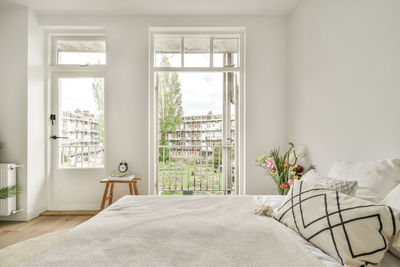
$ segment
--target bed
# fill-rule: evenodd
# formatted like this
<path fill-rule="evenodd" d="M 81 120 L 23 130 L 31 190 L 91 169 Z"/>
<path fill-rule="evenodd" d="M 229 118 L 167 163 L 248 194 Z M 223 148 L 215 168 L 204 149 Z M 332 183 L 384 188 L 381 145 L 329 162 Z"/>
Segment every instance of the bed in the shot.
<path fill-rule="evenodd" d="M 270 217 L 254 215 L 254 209 L 266 203 L 275 208 L 280 206 L 283 196 L 268 196 L 125 196 L 91 219 L 68 232 L 49 249 L 35 259 L 30 266 L 213 266 L 310 266 L 341 266 L 338 262 L 306 241 L 295 232 Z M 400 260 L 387 252 L 381 266 L 386 267 L 400 266 Z"/>

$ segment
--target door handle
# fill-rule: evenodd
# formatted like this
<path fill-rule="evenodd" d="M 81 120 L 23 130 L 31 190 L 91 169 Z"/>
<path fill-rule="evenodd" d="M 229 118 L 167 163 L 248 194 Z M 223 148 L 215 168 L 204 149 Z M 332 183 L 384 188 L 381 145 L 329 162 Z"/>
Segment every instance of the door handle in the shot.
<path fill-rule="evenodd" d="M 49 137 L 54 140 L 59 139 L 68 139 L 68 137 L 61 137 L 53 135 L 54 136 Z"/>

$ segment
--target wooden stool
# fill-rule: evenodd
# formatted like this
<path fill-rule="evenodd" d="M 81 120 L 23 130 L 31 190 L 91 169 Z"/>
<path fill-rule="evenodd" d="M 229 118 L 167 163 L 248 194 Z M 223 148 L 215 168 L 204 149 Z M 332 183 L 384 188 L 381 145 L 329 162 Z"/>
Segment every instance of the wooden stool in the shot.
<path fill-rule="evenodd" d="M 139 195 L 137 187 L 137 182 L 142 180 L 140 179 L 142 178 L 132 178 L 128 180 L 118 179 L 120 180 L 113 180 L 109 178 L 108 178 L 101 180 L 100 183 L 106 183 L 106 185 L 101 204 L 100 211 L 104 209 L 106 201 L 109 200 L 108 206 L 112 204 L 113 195 L 114 191 L 114 184 L 117 183 L 126 183 L 129 185 L 130 195 Z M 111 187 L 110 189 L 110 185 L 111 183 Z"/>

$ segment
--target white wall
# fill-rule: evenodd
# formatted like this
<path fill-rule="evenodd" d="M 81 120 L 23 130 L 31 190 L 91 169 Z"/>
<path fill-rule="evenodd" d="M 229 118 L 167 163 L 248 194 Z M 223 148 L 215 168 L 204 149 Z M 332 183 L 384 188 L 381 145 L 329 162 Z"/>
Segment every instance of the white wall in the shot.
<path fill-rule="evenodd" d="M 0 9 L 0 41 L 1 45 L 0 54 L 0 136 L 0 162 L 5 163 L 14 163 L 25 164 L 25 167 L 17 169 L 17 182 L 23 187 L 24 191 L 17 197 L 18 209 L 24 209 L 23 212 L 7 217 L 0 217 L 0 219 L 23 220 L 27 220 L 27 170 L 26 166 L 27 162 L 27 65 L 27 50 L 28 10 L 24 8 L 11 7 L 7 8 L 4 7 Z"/>
<path fill-rule="evenodd" d="M 248 194 L 273 193 L 275 188 L 268 178 L 263 175 L 263 171 L 254 165 L 253 161 L 261 154 L 267 152 L 274 144 L 285 144 L 286 138 L 285 108 L 283 104 L 285 100 L 286 42 L 286 17 L 202 17 L 124 16 L 115 17 L 83 16 L 40 16 L 40 23 L 44 26 L 59 26 L 65 28 L 69 26 L 104 26 L 106 31 L 108 60 L 106 80 L 105 105 L 106 173 L 116 168 L 119 161 L 125 159 L 136 175 L 144 179 L 139 185 L 139 190 L 142 194 L 147 192 L 148 144 L 148 27 L 178 27 L 182 26 L 207 27 L 244 26 L 246 30 L 246 147 L 247 162 L 246 167 L 246 188 Z M 52 180 L 54 193 L 52 208 L 68 208 L 87 207 L 98 208 L 104 186 L 98 183 L 100 177 L 95 174 L 84 177 L 76 177 L 72 172 L 69 178 Z M 128 192 L 125 187 L 120 186 L 116 188 L 118 197 Z M 275 116 L 278 109 L 282 117 Z"/>
<path fill-rule="evenodd" d="M 38 24 L 36 16 L 31 10 L 28 15 L 28 93 L 28 103 L 27 107 L 28 125 L 28 149 L 27 147 L 28 159 L 27 169 L 28 173 L 28 198 L 27 203 L 28 219 L 36 217 L 41 212 L 47 209 L 47 188 L 45 172 L 45 137 L 47 136 L 45 133 L 45 101 L 44 78 L 44 31 Z"/>
<path fill-rule="evenodd" d="M 17 208 L 24 210 L 8 217 L 0 217 L 0 220 L 28 220 L 34 217 L 47 208 L 46 183 L 44 172 L 45 155 L 44 150 L 44 111 L 43 50 L 43 31 L 37 23 L 35 15 L 25 7 L 0 7 L 0 34 L 1 38 L 0 45 L 0 148 L 0 163 L 16 163 L 25 165 L 17 170 L 17 183 L 21 185 L 23 189 L 22 193 L 17 197 Z"/>
<path fill-rule="evenodd" d="M 333 161 L 340 159 L 353 159 L 358 160 L 400 157 L 400 103 L 400 0 L 348 0 L 344 1 L 330 0 L 304 0 L 289 18 L 289 46 L 288 53 L 289 63 L 288 96 L 288 129 L 289 139 L 295 142 L 307 144 L 313 161 L 323 173 L 327 173 Z"/>

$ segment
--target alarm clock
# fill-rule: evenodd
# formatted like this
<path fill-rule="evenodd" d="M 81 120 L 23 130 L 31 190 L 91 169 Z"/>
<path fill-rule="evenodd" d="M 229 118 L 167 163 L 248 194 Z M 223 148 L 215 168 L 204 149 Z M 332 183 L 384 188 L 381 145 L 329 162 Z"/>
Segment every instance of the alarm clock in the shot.
<path fill-rule="evenodd" d="M 128 168 L 128 166 L 127 162 L 123 161 L 122 161 L 119 163 L 118 170 L 120 173 L 124 173 L 127 172 Z"/>

